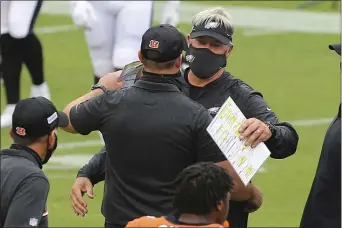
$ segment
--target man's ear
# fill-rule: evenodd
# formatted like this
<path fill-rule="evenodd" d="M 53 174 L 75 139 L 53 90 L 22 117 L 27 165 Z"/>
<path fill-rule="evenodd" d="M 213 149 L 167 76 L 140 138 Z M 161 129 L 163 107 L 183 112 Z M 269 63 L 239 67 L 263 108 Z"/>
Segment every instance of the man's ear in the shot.
<path fill-rule="evenodd" d="M 140 49 L 138 52 L 138 57 L 140 62 L 142 62 L 143 59 L 142 54 Z"/>
<path fill-rule="evenodd" d="M 216 204 L 216 209 L 219 213 L 222 209 L 223 211 L 224 205 L 224 204 L 222 200 L 220 201 Z"/>
<path fill-rule="evenodd" d="M 191 44 L 191 40 L 194 40 L 190 38 L 190 33 L 187 37 L 187 42 L 188 48 Z"/>
<path fill-rule="evenodd" d="M 231 44 L 228 49 L 226 53 L 226 57 L 229 57 L 233 49 L 233 44 Z"/>
<path fill-rule="evenodd" d="M 12 139 L 14 139 L 14 137 L 13 128 L 10 128 L 10 132 L 9 133 Z"/>
<path fill-rule="evenodd" d="M 55 140 L 56 140 L 55 137 L 55 130 L 51 131 L 52 132 L 48 135 L 49 137 L 48 136 L 49 144 L 49 145 L 53 145 Z"/>
<path fill-rule="evenodd" d="M 175 66 L 178 68 L 180 68 L 182 63 L 182 57 L 183 59 L 182 53 L 176 60 Z"/>

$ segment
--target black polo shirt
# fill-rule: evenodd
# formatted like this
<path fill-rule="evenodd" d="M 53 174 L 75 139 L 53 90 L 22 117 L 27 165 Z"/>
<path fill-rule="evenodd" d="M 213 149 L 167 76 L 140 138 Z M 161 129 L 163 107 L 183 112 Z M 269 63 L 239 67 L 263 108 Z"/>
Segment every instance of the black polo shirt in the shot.
<path fill-rule="evenodd" d="M 48 219 L 46 207 L 46 203 L 49 190 L 49 183 L 47 178 L 41 170 L 42 166 L 41 160 L 33 150 L 27 147 L 14 144 L 10 148 L 2 150 L 0 154 L 1 162 L 1 202 L 0 227 L 48 227 Z"/>
<path fill-rule="evenodd" d="M 337 117 L 332 122 L 326 133 L 317 169 L 307 201 L 303 213 L 300 228 L 341 228 L 341 105 L 340 105 Z"/>
<path fill-rule="evenodd" d="M 227 160 L 211 138 L 206 129 L 212 119 L 207 110 L 201 105 L 188 98 L 180 91 L 171 78 L 176 76 L 164 76 L 151 74 L 145 72 L 142 80 L 137 81 L 134 86 L 116 91 L 108 91 L 71 109 L 70 120 L 75 130 L 81 134 L 86 135 L 92 131 L 99 130 L 102 134 L 107 148 L 105 167 L 105 189 L 102 210 L 106 220 L 114 224 L 123 225 L 135 218 L 147 215 L 161 216 L 172 212 L 172 201 L 175 193 L 176 185 L 175 180 L 178 174 L 186 167 L 197 162 L 203 161 L 218 162 Z"/>

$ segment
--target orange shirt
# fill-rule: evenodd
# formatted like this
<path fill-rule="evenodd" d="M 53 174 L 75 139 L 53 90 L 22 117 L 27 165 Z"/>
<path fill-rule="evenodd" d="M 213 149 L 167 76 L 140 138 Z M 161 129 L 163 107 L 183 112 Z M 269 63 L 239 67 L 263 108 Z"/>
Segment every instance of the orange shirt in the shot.
<path fill-rule="evenodd" d="M 229 224 L 227 220 L 223 225 L 219 224 L 199 225 L 175 224 L 169 221 L 164 217 L 158 217 L 158 218 L 151 216 L 145 216 L 131 221 L 126 225 L 127 228 L 142 227 L 147 227 L 154 228 L 152 227 L 165 228 L 172 228 L 191 227 L 204 227 L 209 228 L 207 227 L 218 228 L 229 228 Z"/>

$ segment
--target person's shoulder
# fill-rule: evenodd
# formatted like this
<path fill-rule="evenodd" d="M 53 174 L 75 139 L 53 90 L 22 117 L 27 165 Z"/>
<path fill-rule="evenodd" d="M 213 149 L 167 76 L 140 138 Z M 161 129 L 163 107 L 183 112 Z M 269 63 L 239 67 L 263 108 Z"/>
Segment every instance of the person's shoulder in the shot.
<path fill-rule="evenodd" d="M 31 184 L 35 184 L 39 183 L 43 187 L 49 187 L 50 185 L 49 179 L 48 178 L 45 174 L 40 168 L 39 170 L 35 170 L 28 175 L 22 180 L 25 182 L 27 182 Z"/>
<path fill-rule="evenodd" d="M 2 154 L 1 156 L 2 162 L 1 162 L 3 170 L 4 169 L 9 170 L 14 173 L 17 173 L 23 176 L 28 176 L 32 174 L 36 174 L 39 175 L 43 174 L 43 171 L 39 168 L 37 164 L 36 164 L 32 161 L 24 157 L 18 156 L 11 156 L 6 154 Z"/>
<path fill-rule="evenodd" d="M 166 226 L 173 225 L 164 218 L 166 217 L 164 217 L 144 216 L 139 218 L 138 218 L 131 221 L 127 223 L 126 227 L 158 227 L 163 225 Z"/>
<path fill-rule="evenodd" d="M 258 91 L 256 90 L 250 85 L 246 82 L 236 77 L 229 72 L 225 72 L 225 76 L 227 83 L 226 82 L 227 88 L 233 97 L 235 94 L 240 96 L 243 95 L 252 95 L 254 94 L 262 97 L 262 94 Z"/>
<path fill-rule="evenodd" d="M 201 104 L 198 102 L 193 100 L 184 94 L 180 93 L 179 95 L 182 97 L 183 101 L 183 103 L 187 105 L 190 108 L 196 111 L 201 110 L 201 109 L 205 110 L 205 109 L 202 104 Z"/>
<path fill-rule="evenodd" d="M 102 94 L 104 103 L 106 103 L 108 105 L 114 105 L 120 103 L 126 91 L 127 91 L 133 88 L 131 87 L 127 88 L 123 88 L 116 90 L 107 90 Z"/>

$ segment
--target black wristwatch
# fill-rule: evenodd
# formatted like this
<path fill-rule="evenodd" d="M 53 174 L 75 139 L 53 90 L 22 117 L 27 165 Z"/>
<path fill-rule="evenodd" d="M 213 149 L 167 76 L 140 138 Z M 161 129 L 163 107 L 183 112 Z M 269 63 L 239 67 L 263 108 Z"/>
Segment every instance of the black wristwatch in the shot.
<path fill-rule="evenodd" d="M 94 85 L 91 87 L 91 90 L 100 89 L 104 92 L 107 90 L 102 84 L 98 83 Z"/>
<path fill-rule="evenodd" d="M 270 122 L 264 122 L 269 129 L 271 133 L 271 137 L 269 138 L 274 138 L 276 134 L 276 126 Z"/>

